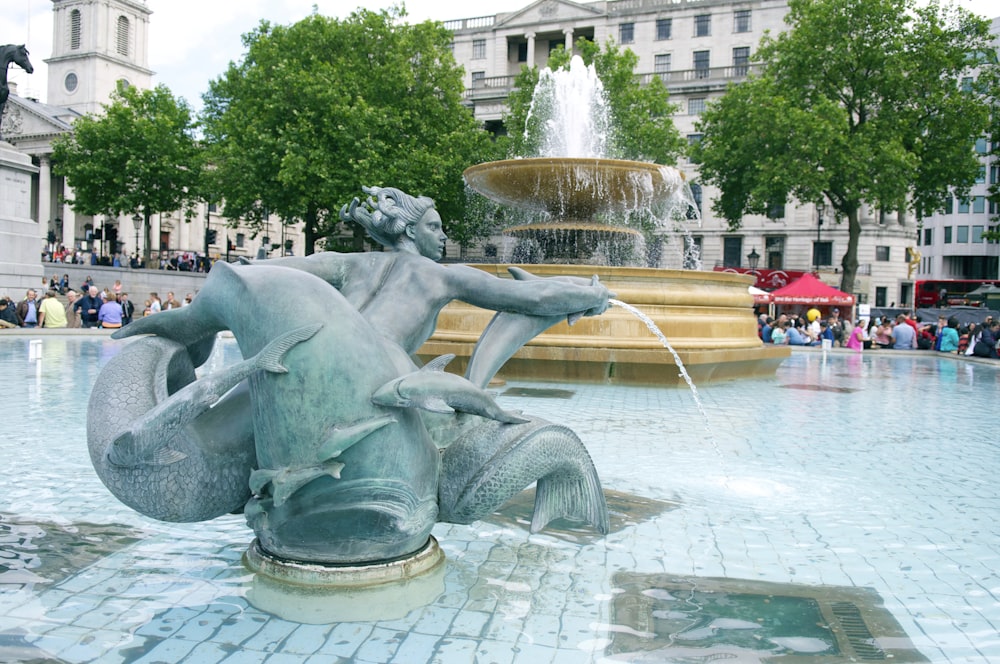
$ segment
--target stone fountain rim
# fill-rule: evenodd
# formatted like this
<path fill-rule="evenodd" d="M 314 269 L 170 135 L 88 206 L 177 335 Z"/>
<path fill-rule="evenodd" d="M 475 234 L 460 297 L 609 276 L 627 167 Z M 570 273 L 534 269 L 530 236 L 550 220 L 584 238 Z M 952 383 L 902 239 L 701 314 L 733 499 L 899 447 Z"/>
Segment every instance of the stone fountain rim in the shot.
<path fill-rule="evenodd" d="M 468 174 L 504 167 L 537 165 L 542 164 L 568 167 L 582 165 L 591 166 L 597 164 L 607 167 L 615 167 L 659 173 L 664 169 L 670 169 L 677 173 L 683 181 L 686 181 L 686 176 L 683 171 L 675 166 L 658 164 L 654 162 L 598 157 L 520 157 L 516 158 L 486 162 L 468 167 L 463 173 L 463 177 L 467 179 Z"/>

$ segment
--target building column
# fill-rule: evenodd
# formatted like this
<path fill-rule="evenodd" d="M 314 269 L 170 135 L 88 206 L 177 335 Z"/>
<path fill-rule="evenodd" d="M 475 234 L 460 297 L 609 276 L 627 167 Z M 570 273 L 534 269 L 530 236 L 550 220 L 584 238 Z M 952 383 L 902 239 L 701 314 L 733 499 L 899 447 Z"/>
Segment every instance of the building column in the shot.
<path fill-rule="evenodd" d="M 534 66 L 534 61 L 535 39 L 536 33 L 532 32 L 525 35 L 527 39 L 527 58 L 526 65 L 530 68 Z"/>
<path fill-rule="evenodd" d="M 38 204 L 37 210 L 38 212 L 39 232 L 43 241 L 47 243 L 48 230 L 50 230 L 52 221 L 51 210 L 51 163 L 48 155 L 41 155 L 39 159 Z M 56 231 L 56 239 L 58 243 L 60 233 L 58 229 L 52 229 Z"/>
<path fill-rule="evenodd" d="M 565 37 L 565 48 L 567 52 L 571 55 L 573 54 L 573 42 L 574 28 L 567 28 L 563 30 Z"/>
<path fill-rule="evenodd" d="M 75 213 L 72 209 L 69 204 L 64 202 L 61 206 L 62 226 L 61 232 L 62 238 L 61 242 L 67 249 L 72 250 L 77 249 L 75 242 L 76 218 Z M 72 198 L 72 189 L 63 179 L 63 193 L 62 200 L 65 201 Z"/>

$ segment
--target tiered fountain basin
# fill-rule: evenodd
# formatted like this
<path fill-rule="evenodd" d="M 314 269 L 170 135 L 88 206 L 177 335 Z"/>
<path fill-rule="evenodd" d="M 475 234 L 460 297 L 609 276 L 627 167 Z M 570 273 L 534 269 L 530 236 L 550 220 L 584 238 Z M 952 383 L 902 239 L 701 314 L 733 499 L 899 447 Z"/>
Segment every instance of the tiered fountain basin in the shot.
<path fill-rule="evenodd" d="M 639 210 L 648 210 L 663 202 L 668 201 L 684 182 L 683 175 L 675 169 L 648 162 L 586 157 L 538 157 L 488 162 L 470 167 L 462 174 L 467 185 L 497 202 L 521 209 L 547 212 L 555 220 L 588 221 L 601 214 L 620 215 Z"/>
<path fill-rule="evenodd" d="M 748 287 L 754 282 L 750 276 L 726 273 L 661 269 L 539 264 L 519 266 L 540 277 L 567 275 L 589 278 L 596 273 L 620 301 L 633 305 L 651 318 L 667 337 L 695 383 L 772 375 L 790 352 L 788 347 L 764 345 L 759 338 Z M 564 380 L 622 384 L 685 385 L 674 358 L 642 321 L 621 308 L 613 307 L 600 316 L 582 318 L 571 327 L 564 321 L 535 338 L 511 358 L 498 373 L 499 379 Z M 418 353 L 425 360 L 450 352 L 457 356 L 448 370 L 463 372 L 477 340 L 493 316 L 493 312 L 455 301 L 442 310 L 435 333 Z M 511 278 L 504 264 L 474 266 L 502 278 Z"/>

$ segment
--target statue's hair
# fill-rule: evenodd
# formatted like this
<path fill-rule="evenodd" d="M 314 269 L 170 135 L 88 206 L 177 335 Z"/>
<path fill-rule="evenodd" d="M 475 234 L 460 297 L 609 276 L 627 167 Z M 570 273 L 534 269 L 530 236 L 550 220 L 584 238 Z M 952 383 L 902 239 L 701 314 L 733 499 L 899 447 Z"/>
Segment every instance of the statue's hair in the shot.
<path fill-rule="evenodd" d="M 340 215 L 342 220 L 352 220 L 362 225 L 374 240 L 386 247 L 395 247 L 400 237 L 405 233 L 406 227 L 417 223 L 428 210 L 434 207 L 434 200 L 428 197 L 414 197 L 396 188 L 363 186 L 361 190 L 370 195 L 362 206 L 358 206 L 358 199 L 354 200 L 350 207 L 344 206 Z"/>

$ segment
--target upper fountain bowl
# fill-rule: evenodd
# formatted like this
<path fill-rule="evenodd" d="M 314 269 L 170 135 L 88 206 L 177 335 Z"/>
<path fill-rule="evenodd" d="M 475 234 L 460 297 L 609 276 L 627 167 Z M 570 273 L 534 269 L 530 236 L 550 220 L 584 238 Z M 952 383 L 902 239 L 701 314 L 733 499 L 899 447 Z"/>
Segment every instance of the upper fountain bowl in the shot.
<path fill-rule="evenodd" d="M 547 212 L 556 220 L 591 220 L 597 215 L 623 213 L 653 208 L 659 203 L 666 203 L 683 185 L 684 177 L 677 169 L 646 162 L 586 157 L 538 157 L 487 162 L 464 170 L 464 179 L 468 186 L 494 201 L 517 208 Z"/>

